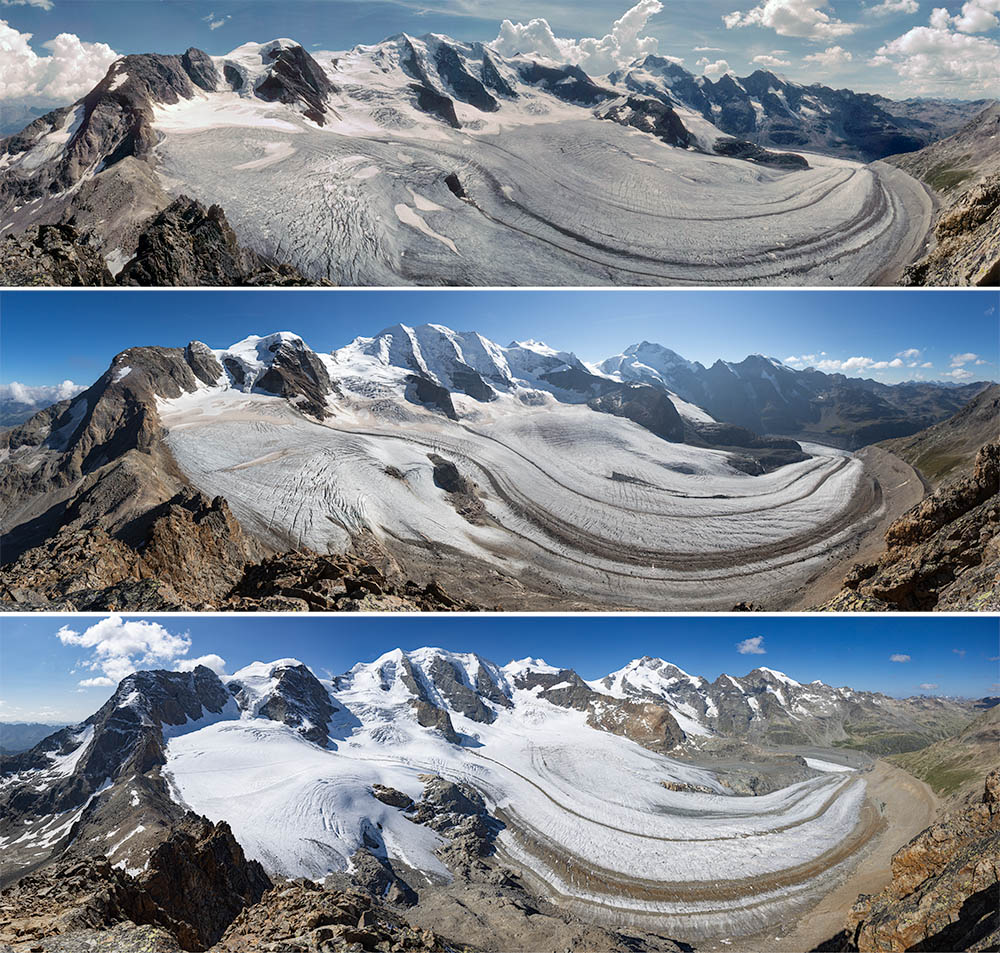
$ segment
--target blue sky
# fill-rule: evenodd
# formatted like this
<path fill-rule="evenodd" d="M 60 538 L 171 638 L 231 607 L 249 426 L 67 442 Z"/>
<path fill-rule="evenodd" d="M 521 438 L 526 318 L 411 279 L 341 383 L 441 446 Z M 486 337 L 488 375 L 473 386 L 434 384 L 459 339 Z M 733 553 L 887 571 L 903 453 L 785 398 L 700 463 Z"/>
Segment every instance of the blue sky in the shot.
<path fill-rule="evenodd" d="M 134 345 L 181 346 L 196 338 L 216 348 L 230 345 L 252 333 L 293 330 L 317 351 L 328 351 L 397 323 L 441 323 L 458 330 L 477 330 L 502 344 L 533 337 L 592 361 L 615 354 L 643 338 L 666 345 L 692 361 L 739 360 L 754 352 L 833 370 L 854 358 L 861 359 L 844 371 L 893 383 L 902 379 L 997 380 L 1000 340 L 996 291 L 613 291 L 341 291 L 278 292 L 68 291 L 3 292 L 0 298 L 0 382 L 47 386 L 68 379 L 88 385 L 101 375 L 117 352 Z M 872 364 L 898 361 L 901 366 L 873 369 Z"/>
<path fill-rule="evenodd" d="M 528 655 L 576 669 L 584 678 L 598 678 L 645 654 L 666 658 L 689 672 L 712 679 L 725 672 L 741 676 L 761 664 L 805 682 L 818 678 L 827 683 L 903 696 L 924 693 L 978 697 L 998 691 L 998 622 L 989 617 L 834 617 L 768 617 L 754 615 L 731 617 L 395 617 L 158 617 L 153 627 L 140 617 L 128 617 L 143 624 L 128 630 L 109 616 L 5 617 L 0 652 L 0 720 L 75 721 L 95 711 L 114 690 L 109 686 L 134 667 L 138 653 L 150 651 L 156 658 L 142 667 L 177 668 L 183 660 L 216 655 L 215 665 L 230 673 L 252 661 L 296 656 L 321 675 L 342 673 L 359 661 L 368 661 L 391 649 L 434 645 L 457 651 L 474 651 L 500 664 Z M 757 654 L 740 653 L 738 645 L 759 638 Z M 57 633 L 66 624 L 73 631 L 60 639 Z M 102 627 L 89 637 L 86 630 L 97 622 Z M 84 680 L 102 682 L 94 687 L 80 687 Z"/>
<path fill-rule="evenodd" d="M 686 68 L 716 77 L 729 68 L 741 75 L 765 66 L 799 81 L 904 96 L 923 93 L 970 99 L 1000 92 L 1000 70 L 996 67 L 998 26 L 988 0 L 953 0 L 939 7 L 947 12 L 930 19 L 938 3 L 913 0 L 654 0 L 638 0 L 645 20 L 638 35 L 656 40 L 658 53 L 682 59 Z M 627 0 L 286 0 L 4 0 L 2 15 L 16 36 L 31 34 L 30 47 L 41 56 L 49 55 L 43 45 L 62 32 L 86 44 L 101 43 L 115 52 L 180 52 L 192 45 L 220 55 L 249 40 L 262 41 L 285 35 L 313 48 L 341 50 L 359 43 L 374 43 L 396 32 L 442 32 L 460 39 L 493 41 L 504 17 L 521 24 L 542 17 L 558 39 L 601 38 L 613 31 L 613 23 L 630 8 Z M 67 61 L 66 70 L 89 78 L 89 70 Z M 9 99 L 25 97 L 14 85 L 2 95 Z M 83 46 L 98 58 L 101 51 Z"/>

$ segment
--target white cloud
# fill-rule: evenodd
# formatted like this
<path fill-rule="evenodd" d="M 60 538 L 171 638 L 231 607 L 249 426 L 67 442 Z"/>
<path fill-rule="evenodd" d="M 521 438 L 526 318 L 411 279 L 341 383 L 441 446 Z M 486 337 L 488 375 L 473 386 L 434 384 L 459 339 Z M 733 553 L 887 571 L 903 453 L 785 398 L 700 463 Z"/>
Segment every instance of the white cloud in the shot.
<path fill-rule="evenodd" d="M 723 52 L 722 48 L 713 47 L 705 46 L 697 46 L 693 48 L 693 52 Z"/>
<path fill-rule="evenodd" d="M 658 49 L 658 39 L 641 35 L 649 18 L 663 10 L 661 0 L 640 0 L 614 23 L 610 32 L 601 38 L 568 39 L 555 37 L 547 20 L 540 18 L 531 19 L 527 24 L 503 19 L 497 38 L 489 45 L 501 55 L 510 56 L 520 53 L 539 55 L 559 62 L 577 64 L 590 75 L 602 75 L 643 56 L 656 53 Z"/>
<path fill-rule="evenodd" d="M 0 0 L 0 5 L 7 6 L 33 6 L 47 11 L 53 9 L 53 4 L 52 0 Z"/>
<path fill-rule="evenodd" d="M 48 55 L 38 55 L 29 44 L 33 34 L 18 32 L 4 20 L 0 22 L 0 101 L 20 101 L 30 105 L 47 105 L 68 104 L 88 92 L 103 78 L 111 64 L 118 58 L 118 54 L 106 44 L 84 42 L 74 34 L 63 33 L 41 45 L 48 51 Z"/>
<path fill-rule="evenodd" d="M 950 365 L 953 367 L 959 367 L 965 364 L 977 361 L 980 358 L 978 354 L 970 352 L 952 355 L 950 359 Z"/>
<path fill-rule="evenodd" d="M 953 648 L 953 653 L 958 655 L 959 657 L 963 657 L 967 654 L 965 649 Z"/>
<path fill-rule="evenodd" d="M 868 13 L 875 16 L 886 16 L 900 14 L 915 14 L 919 9 L 919 3 L 915 0 L 882 0 L 882 2 L 868 9 Z"/>
<path fill-rule="evenodd" d="M 919 348 L 909 348 L 897 353 L 897 356 L 905 359 L 912 360 L 919 358 L 922 352 Z"/>
<path fill-rule="evenodd" d="M 772 29 L 779 35 L 804 38 L 817 41 L 833 39 L 851 34 L 858 29 L 858 24 L 846 23 L 827 13 L 824 9 L 827 5 L 823 0 L 767 0 L 746 12 L 736 11 L 722 17 L 727 29 L 755 26 L 760 26 Z"/>
<path fill-rule="evenodd" d="M 210 30 L 214 31 L 224 25 L 227 21 L 231 19 L 231 15 L 220 15 L 218 18 L 214 12 L 210 12 L 207 16 L 201 17 L 202 21 L 208 23 Z"/>
<path fill-rule="evenodd" d="M 937 689 L 940 685 L 937 683 L 921 683 L 918 687 L 923 690 L 927 691 L 931 691 Z"/>
<path fill-rule="evenodd" d="M 844 49 L 841 46 L 837 45 L 828 48 L 823 51 L 807 55 L 803 58 L 805 63 L 815 64 L 827 68 L 833 68 L 847 63 L 852 61 L 853 57 L 852 53 Z"/>
<path fill-rule="evenodd" d="M 179 662 L 176 667 L 176 671 L 185 672 L 193 671 L 197 666 L 204 666 L 210 669 L 220 676 L 226 674 L 226 661 L 217 654 L 209 654 L 192 659 L 186 659 Z"/>
<path fill-rule="evenodd" d="M 890 656 L 890 661 L 896 663 L 905 663 L 911 661 L 911 656 L 908 654 L 895 653 Z"/>
<path fill-rule="evenodd" d="M 878 49 L 870 64 L 891 66 L 904 81 L 905 86 L 915 92 L 947 92 L 967 98 L 970 91 L 993 94 L 1000 90 L 1000 44 L 993 38 L 970 35 L 976 14 L 970 13 L 968 18 L 951 16 L 945 8 L 934 8 L 929 20 L 930 25 L 915 27 Z M 957 32 L 951 27 L 963 23 L 966 32 Z"/>
<path fill-rule="evenodd" d="M 758 636 L 745 639 L 738 643 L 736 647 L 739 654 L 766 654 L 766 650 L 763 646 L 763 636 Z"/>
<path fill-rule="evenodd" d="M 183 661 L 192 643 L 188 634 L 172 634 L 161 623 L 142 620 L 125 620 L 119 615 L 113 614 L 90 626 L 81 633 L 65 625 L 57 631 L 57 636 L 64 645 L 78 646 L 92 650 L 90 658 L 80 662 L 79 667 L 102 675 L 80 681 L 80 687 L 110 686 L 141 668 L 170 666 Z M 217 656 L 210 656 L 214 660 L 223 661 Z"/>
<path fill-rule="evenodd" d="M 731 67 L 725 59 L 719 59 L 714 62 L 710 61 L 706 56 L 697 61 L 697 66 L 702 68 L 704 76 L 720 76 L 725 73 L 730 71 Z"/>
<path fill-rule="evenodd" d="M 8 384 L 0 384 L 0 403 L 8 401 L 31 406 L 46 405 L 70 398 L 86 389 L 84 385 L 78 385 L 68 379 L 59 384 L 30 386 L 15 381 Z"/>
<path fill-rule="evenodd" d="M 98 687 L 113 687 L 116 683 L 114 680 L 106 676 L 99 676 L 84 679 L 78 682 L 79 686 L 83 688 Z"/>
<path fill-rule="evenodd" d="M 921 364 L 920 365 L 921 368 L 930 368 L 934 366 L 932 362 L 928 361 Z"/>
<path fill-rule="evenodd" d="M 995 29 L 1000 25 L 1000 20 L 997 15 L 1000 11 L 1000 0 L 968 0 L 963 5 L 959 14 L 951 18 L 951 22 L 958 31 L 969 34 L 982 33 Z"/>
<path fill-rule="evenodd" d="M 974 372 L 964 368 L 956 368 L 948 372 L 944 372 L 944 376 L 948 376 L 957 381 L 969 380 L 975 377 Z"/>
<path fill-rule="evenodd" d="M 772 54 L 762 54 L 757 56 L 753 57 L 752 62 L 768 68 L 786 67 L 791 65 L 791 61 L 783 60 Z"/>

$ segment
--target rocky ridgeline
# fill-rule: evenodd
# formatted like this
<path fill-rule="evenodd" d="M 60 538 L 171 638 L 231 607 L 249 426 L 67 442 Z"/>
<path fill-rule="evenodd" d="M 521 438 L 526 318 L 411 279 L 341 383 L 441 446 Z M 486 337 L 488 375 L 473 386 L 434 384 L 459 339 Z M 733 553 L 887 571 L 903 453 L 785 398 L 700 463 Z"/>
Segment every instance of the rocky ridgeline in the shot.
<path fill-rule="evenodd" d="M 1000 602 L 1000 444 L 990 443 L 980 449 L 971 474 L 944 484 L 892 524 L 886 532 L 886 550 L 877 561 L 856 565 L 845 579 L 843 592 L 821 608 L 831 611 L 864 610 L 998 610 Z"/>
<path fill-rule="evenodd" d="M 1000 939 L 1000 917 L 997 910 L 1000 893 L 1000 771 L 993 770 L 979 793 L 949 811 L 942 819 L 916 836 L 892 857 L 892 881 L 877 896 L 860 895 L 851 912 L 846 930 L 820 948 L 824 950 L 860 951 L 864 953 L 893 953 L 912 950 L 952 950 L 975 951 L 997 950 Z"/>
<path fill-rule="evenodd" d="M 21 233 L 0 239 L 0 284 L 7 286 L 286 286 L 312 284 L 290 265 L 273 263 L 240 245 L 220 206 L 207 207 L 183 195 L 146 222 L 139 234 L 135 252 L 117 275 L 113 275 L 92 234 L 70 223 L 35 225 Z"/>
<path fill-rule="evenodd" d="M 258 862 L 247 860 L 226 823 L 215 824 L 190 813 L 150 855 L 148 867 L 136 877 L 112 866 L 106 858 L 89 857 L 69 852 L 41 871 L 24 877 L 0 893 L 0 942 L 26 949 L 41 939 L 86 930 L 98 930 L 120 924 L 152 925 L 163 929 L 185 950 L 204 950 L 220 939 L 226 928 L 244 907 L 257 903 L 272 884 Z"/>

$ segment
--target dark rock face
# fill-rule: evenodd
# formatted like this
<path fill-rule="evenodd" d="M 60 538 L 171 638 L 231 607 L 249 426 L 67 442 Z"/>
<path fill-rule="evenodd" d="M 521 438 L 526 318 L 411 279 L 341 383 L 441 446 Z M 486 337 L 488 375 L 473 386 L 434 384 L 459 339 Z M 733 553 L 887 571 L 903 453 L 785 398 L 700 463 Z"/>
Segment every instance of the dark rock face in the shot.
<path fill-rule="evenodd" d="M 798 442 L 785 438 L 759 436 L 748 429 L 729 424 L 722 424 L 685 421 L 685 441 L 690 444 L 724 450 L 731 454 L 730 464 L 741 471 L 754 475 L 766 473 L 783 466 L 808 459 Z"/>
<path fill-rule="evenodd" d="M 499 109 L 499 103 L 486 89 L 482 81 L 467 72 L 454 48 L 443 43 L 438 45 L 434 57 L 438 73 L 449 86 L 459 100 L 467 103 L 484 112 L 494 112 Z"/>
<path fill-rule="evenodd" d="M 997 609 L 1000 603 L 1000 445 L 991 442 L 980 449 L 971 475 L 948 482 L 893 523 L 886 532 L 886 550 L 876 562 L 858 564 L 845 578 L 842 594 L 822 608 L 836 609 L 861 603 L 868 607 L 909 610 L 952 609 Z"/>
<path fill-rule="evenodd" d="M 215 824 L 190 813 L 178 828 L 150 854 L 148 868 L 139 878 L 140 886 L 150 900 L 178 921 L 177 938 L 187 949 L 205 949 L 219 940 L 229 925 L 243 909 L 257 903 L 272 884 L 259 862 L 248 861 L 226 822 Z"/>
<path fill-rule="evenodd" d="M 790 169 L 806 169 L 810 167 L 807 161 L 803 156 L 793 153 L 769 151 L 753 143 L 736 139 L 719 139 L 713 146 L 715 153 L 723 156 L 751 161 L 763 165 L 767 165 Z"/>
<path fill-rule="evenodd" d="M 668 396 L 663 391 L 648 385 L 628 384 L 590 401 L 587 406 L 596 411 L 630 419 L 651 432 L 671 442 L 683 442 L 685 435 L 684 423 Z"/>
<path fill-rule="evenodd" d="M 395 873 L 389 860 L 385 857 L 376 855 L 366 848 L 360 848 L 351 856 L 351 880 L 373 897 L 392 904 L 408 907 L 416 903 L 418 899 L 417 893 Z"/>
<path fill-rule="evenodd" d="M 378 800 L 388 805 L 403 810 L 408 810 L 413 806 L 414 802 L 408 795 L 393 788 L 379 784 L 374 784 L 372 790 L 373 796 Z"/>
<path fill-rule="evenodd" d="M 184 353 L 185 362 L 190 366 L 193 373 L 201 382 L 210 385 L 214 385 L 222 375 L 223 370 L 221 365 L 208 346 L 198 341 L 192 341 L 186 347 Z"/>
<path fill-rule="evenodd" d="M 329 741 L 328 727 L 331 718 L 338 709 L 332 704 L 329 694 L 316 677 L 305 665 L 283 667 L 275 671 L 276 687 L 258 710 L 258 714 L 294 728 L 308 740 L 324 747 Z M 229 688 L 243 709 L 247 707 L 249 697 L 244 687 L 237 682 L 231 682 Z"/>
<path fill-rule="evenodd" d="M 641 130 L 657 137 L 669 145 L 684 148 L 691 144 L 692 137 L 680 118 L 671 107 L 656 99 L 649 97 L 629 96 L 604 105 L 594 112 L 598 118 L 615 122 Z"/>
<path fill-rule="evenodd" d="M 593 105 L 613 97 L 613 93 L 599 86 L 578 66 L 548 67 L 535 62 L 531 62 L 518 65 L 518 72 L 523 82 L 541 87 L 553 95 L 565 101 L 578 104 Z"/>
<path fill-rule="evenodd" d="M 326 407 L 326 397 L 335 391 L 326 368 L 314 353 L 303 346 L 298 346 L 282 341 L 272 346 L 273 360 L 264 374 L 255 382 L 255 386 L 270 393 L 290 399 L 303 398 L 295 402 L 303 412 L 320 419 L 331 416 Z"/>
<path fill-rule="evenodd" d="M 432 661 L 429 672 L 435 687 L 451 706 L 473 721 L 489 724 L 493 722 L 496 716 L 492 709 L 485 705 L 476 690 L 466 685 L 462 679 L 462 673 L 446 659 L 439 656 Z"/>
<path fill-rule="evenodd" d="M 103 257 L 95 247 L 71 225 L 43 225 L 31 227 L 20 235 L 11 235 L 0 240 L 0 284 L 7 286 L 55 285 L 60 286 L 113 286 L 115 281 Z"/>
<path fill-rule="evenodd" d="M 994 770 L 987 776 L 983 791 L 954 808 L 940 821 L 919 834 L 892 857 L 892 882 L 877 896 L 860 895 L 852 910 L 845 930 L 823 948 L 853 951 L 954 950 L 991 950 L 1000 942 L 1000 922 L 996 913 L 1000 884 L 1000 772 Z"/>
<path fill-rule="evenodd" d="M 405 393 L 406 399 L 414 403 L 426 404 L 436 408 L 453 420 L 459 419 L 448 389 L 425 377 L 418 375 L 409 375 L 406 379 L 407 385 Z"/>
<path fill-rule="evenodd" d="M 181 57 L 182 66 L 195 85 L 208 92 L 216 91 L 220 82 L 220 78 L 212 60 L 206 53 L 195 48 L 189 48 Z"/>
<path fill-rule="evenodd" d="M 451 98 L 425 85 L 419 84 L 410 84 L 409 89 L 415 94 L 417 107 L 424 112 L 437 117 L 445 122 L 453 128 L 461 128 L 461 124 L 455 111 L 454 104 Z"/>
<path fill-rule="evenodd" d="M 327 97 L 336 90 L 314 59 L 300 46 L 293 47 L 273 49 L 268 54 L 273 64 L 266 78 L 258 84 L 255 91 L 258 97 L 267 101 L 279 101 L 286 104 L 305 104 L 304 115 L 319 125 L 325 125 L 327 117 Z"/>

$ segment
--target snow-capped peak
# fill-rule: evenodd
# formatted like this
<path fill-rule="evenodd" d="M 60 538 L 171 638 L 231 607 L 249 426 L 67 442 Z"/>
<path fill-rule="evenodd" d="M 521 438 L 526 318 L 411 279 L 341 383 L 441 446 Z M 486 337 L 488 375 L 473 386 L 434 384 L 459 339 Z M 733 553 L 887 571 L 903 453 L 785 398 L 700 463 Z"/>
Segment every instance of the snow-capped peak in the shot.
<path fill-rule="evenodd" d="M 541 658 L 526 657 L 518 660 L 512 660 L 502 668 L 503 673 L 512 680 L 524 674 L 533 673 L 557 674 L 562 669 L 551 665 Z"/>
<path fill-rule="evenodd" d="M 760 665 L 757 670 L 768 675 L 782 683 L 792 687 L 802 687 L 800 683 L 783 673 Z"/>

